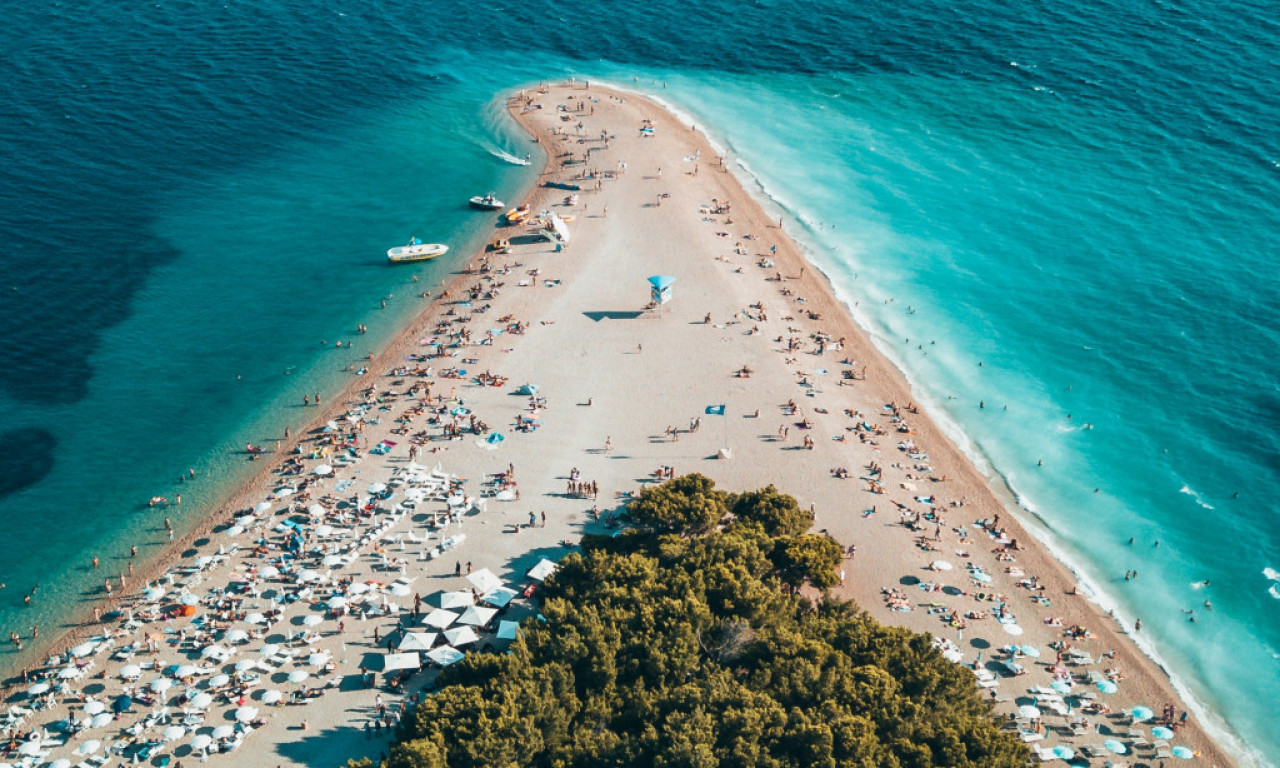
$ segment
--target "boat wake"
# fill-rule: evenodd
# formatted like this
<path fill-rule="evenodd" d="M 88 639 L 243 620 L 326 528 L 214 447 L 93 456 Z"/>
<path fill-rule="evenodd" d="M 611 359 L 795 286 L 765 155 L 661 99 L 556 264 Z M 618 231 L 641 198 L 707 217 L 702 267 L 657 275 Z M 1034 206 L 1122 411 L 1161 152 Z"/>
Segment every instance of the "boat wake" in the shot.
<path fill-rule="evenodd" d="M 531 161 L 527 157 L 523 159 L 515 156 L 503 150 L 491 148 L 487 151 L 492 155 L 510 164 L 524 166 L 529 166 Z"/>
<path fill-rule="evenodd" d="M 1209 510 L 1213 510 L 1214 507 L 1203 500 L 1199 493 L 1185 484 L 1180 489 L 1179 493 L 1192 496 L 1196 503 L 1203 508 Z"/>
<path fill-rule="evenodd" d="M 1268 591 L 1273 598 L 1280 599 L 1280 573 L 1274 569 L 1266 566 L 1263 571 L 1264 576 L 1273 582 Z"/>

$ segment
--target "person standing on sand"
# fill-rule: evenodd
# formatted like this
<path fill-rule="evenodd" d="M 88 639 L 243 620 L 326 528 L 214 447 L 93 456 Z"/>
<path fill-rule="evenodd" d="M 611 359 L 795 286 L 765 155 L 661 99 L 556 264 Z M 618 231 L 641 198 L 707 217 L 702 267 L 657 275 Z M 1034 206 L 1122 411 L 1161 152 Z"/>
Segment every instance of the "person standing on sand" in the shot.
<path fill-rule="evenodd" d="M 604 447 L 604 451 L 606 454 L 611 452 L 612 448 L 612 444 L 611 437 L 606 437 L 606 439 Z"/>

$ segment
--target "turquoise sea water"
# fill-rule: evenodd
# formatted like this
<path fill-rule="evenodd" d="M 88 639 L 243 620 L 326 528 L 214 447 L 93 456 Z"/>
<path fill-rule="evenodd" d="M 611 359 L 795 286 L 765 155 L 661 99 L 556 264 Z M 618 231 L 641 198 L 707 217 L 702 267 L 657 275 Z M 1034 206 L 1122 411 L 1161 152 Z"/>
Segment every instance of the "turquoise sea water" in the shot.
<path fill-rule="evenodd" d="M 128 546 L 163 543 L 162 513 L 144 506 L 150 495 L 184 495 L 174 520 L 188 524 L 253 466 L 237 450 L 302 422 L 301 394 L 337 391 L 346 369 L 414 313 L 451 264 L 390 269 L 381 254 L 413 234 L 450 243 L 460 258 L 483 241 L 486 222 L 465 211 L 465 197 L 492 189 L 511 200 L 532 182 L 531 172 L 494 154 L 530 152 L 494 97 L 516 85 L 573 74 L 647 91 L 674 105 L 727 149 L 736 169 L 781 216 L 960 441 L 991 473 L 1004 478 L 1092 590 L 1127 623 L 1143 618 L 1143 641 L 1260 762 L 1280 754 L 1267 703 L 1280 695 L 1280 546 L 1272 500 L 1280 491 L 1279 289 L 1270 256 L 1277 251 L 1280 106 L 1268 94 L 1280 45 L 1274 18 L 1263 4 L 1089 2 L 1067 6 L 714 3 L 698 11 L 665 1 L 619 7 L 538 2 L 507 10 L 457 4 L 269 2 L 24 5 L 2 32 L 10 108 L 0 115 L 0 291 L 6 364 L 0 369 L 0 428 L 10 455 L 1 483 L 0 629 L 54 628 L 127 559 Z M 33 607 L 21 599 L 39 581 Z"/>

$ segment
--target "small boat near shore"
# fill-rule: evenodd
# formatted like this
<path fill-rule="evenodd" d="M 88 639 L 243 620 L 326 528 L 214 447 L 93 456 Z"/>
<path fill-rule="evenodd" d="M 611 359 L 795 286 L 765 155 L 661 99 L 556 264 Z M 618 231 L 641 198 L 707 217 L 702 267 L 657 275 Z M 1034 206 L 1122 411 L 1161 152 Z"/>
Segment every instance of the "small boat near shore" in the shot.
<path fill-rule="evenodd" d="M 401 263 L 431 260 L 445 254 L 448 250 L 448 246 L 443 244 L 432 244 L 424 243 L 416 237 L 407 245 L 395 247 L 388 250 L 387 255 L 388 260 L 393 263 Z"/>
<path fill-rule="evenodd" d="M 505 207 L 504 203 L 496 198 L 495 194 L 491 192 L 485 195 L 471 197 L 469 202 L 471 207 L 481 210 L 501 210 Z"/>

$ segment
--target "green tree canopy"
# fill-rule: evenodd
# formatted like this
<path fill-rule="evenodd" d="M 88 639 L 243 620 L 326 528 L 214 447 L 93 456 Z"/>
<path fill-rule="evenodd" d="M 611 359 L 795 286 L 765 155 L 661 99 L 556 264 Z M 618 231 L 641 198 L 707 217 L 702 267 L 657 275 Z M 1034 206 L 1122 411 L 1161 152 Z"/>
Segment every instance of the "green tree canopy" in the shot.
<path fill-rule="evenodd" d="M 808 511 L 800 508 L 795 498 L 787 494 L 780 493 L 772 484 L 757 491 L 746 492 L 733 497 L 730 505 L 732 514 L 738 522 L 759 524 L 768 534 L 779 536 L 795 536 L 806 532 L 813 523 L 813 515 Z"/>
<path fill-rule="evenodd" d="M 926 636 L 880 625 L 850 604 L 827 598 L 815 602 L 792 589 L 806 581 L 821 589 L 831 585 L 841 552 L 834 540 L 777 524 L 769 534 L 760 523 L 715 528 L 725 513 L 726 497 L 705 478 L 690 475 L 646 492 L 632 503 L 632 516 L 651 527 L 615 537 L 589 537 L 544 585 L 541 621 L 526 621 L 507 654 L 473 653 L 440 674 L 439 687 L 405 718 L 387 762 L 391 768 L 582 768 L 606 766 L 769 768 L 854 766 L 858 768 L 1014 768 L 1026 764 L 1027 749 L 996 726 L 989 702 L 980 696 L 971 672 L 942 659 Z M 782 496 L 768 487 L 756 493 L 757 499 Z"/>

